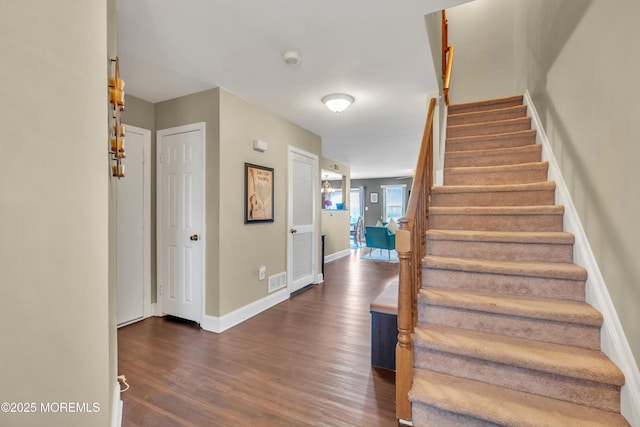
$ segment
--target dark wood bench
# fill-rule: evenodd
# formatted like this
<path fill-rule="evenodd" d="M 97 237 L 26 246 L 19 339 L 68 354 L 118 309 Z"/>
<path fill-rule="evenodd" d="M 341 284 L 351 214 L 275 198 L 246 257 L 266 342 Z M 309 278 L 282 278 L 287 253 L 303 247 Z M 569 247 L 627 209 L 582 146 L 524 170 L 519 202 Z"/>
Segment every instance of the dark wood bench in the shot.
<path fill-rule="evenodd" d="M 371 365 L 391 370 L 395 370 L 395 351 L 398 333 L 397 326 L 397 315 L 398 281 L 394 279 L 370 305 L 371 321 Z"/>

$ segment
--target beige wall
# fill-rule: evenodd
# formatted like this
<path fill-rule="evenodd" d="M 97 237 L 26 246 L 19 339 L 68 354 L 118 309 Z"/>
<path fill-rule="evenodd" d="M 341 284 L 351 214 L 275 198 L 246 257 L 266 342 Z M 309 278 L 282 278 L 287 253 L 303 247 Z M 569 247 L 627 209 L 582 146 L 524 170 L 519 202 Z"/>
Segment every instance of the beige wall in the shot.
<path fill-rule="evenodd" d="M 339 174 L 343 176 L 341 187 L 344 196 L 344 200 L 347 204 L 347 208 L 349 201 L 350 177 L 350 167 L 348 164 L 344 163 L 328 158 L 324 157 L 319 157 L 319 177 L 322 181 L 326 177 L 322 176 L 322 170 L 329 171 Z"/>
<path fill-rule="evenodd" d="M 325 257 L 345 251 L 350 249 L 350 216 L 348 210 L 323 210 L 321 217 L 321 234 L 325 236 Z"/>
<path fill-rule="evenodd" d="M 109 1 L 62 0 L 57 2 L 35 1 L 6 1 L 0 3 L 0 48 L 3 64 L 0 68 L 3 99 L 0 109 L 0 142 L 4 155 L 0 157 L 0 269 L 0 301 L 2 349 L 0 353 L 0 378 L 3 402 L 97 402 L 101 412 L 85 414 L 71 413 L 0 414 L 0 424 L 15 426 L 63 425 L 68 426 L 108 426 L 110 421 L 110 400 L 114 386 L 115 347 L 111 341 L 115 328 L 110 305 L 113 295 L 109 288 L 109 185 L 107 107 L 107 16 Z"/>
<path fill-rule="evenodd" d="M 225 177 L 220 189 L 220 282 L 219 314 L 223 315 L 267 296 L 267 280 L 258 281 L 258 268 L 264 264 L 268 276 L 286 271 L 287 217 L 288 147 L 293 146 L 315 155 L 320 156 L 321 141 L 318 136 L 254 105 L 228 91 L 220 89 L 220 176 Z M 244 162 L 274 168 L 274 222 L 244 224 Z M 252 150 L 253 139 L 261 139 L 269 144 L 268 150 L 263 153 Z M 319 271 L 320 249 L 316 263 Z M 318 203 L 318 217 L 320 208 Z"/>
<path fill-rule="evenodd" d="M 265 265 L 268 276 L 286 271 L 288 146 L 294 146 L 316 155 L 320 154 L 321 142 L 319 137 L 285 120 L 266 111 L 223 89 L 217 88 L 153 105 L 132 97 L 133 102 L 127 104 L 126 120 L 131 124 L 143 127 L 151 124 L 148 111 L 151 106 L 155 111 L 153 124 L 157 130 L 198 122 L 206 122 L 206 260 L 205 311 L 208 316 L 220 317 L 267 296 L 267 281 L 258 281 L 258 267 Z M 244 224 L 244 166 L 245 162 L 274 168 L 275 188 L 274 223 Z M 263 153 L 252 150 L 253 139 L 268 141 L 269 149 Z M 317 266 L 320 260 L 319 241 Z M 151 179 L 155 183 L 155 173 Z"/>
<path fill-rule="evenodd" d="M 517 2 L 501 0 L 477 0 L 446 10 L 449 23 L 449 44 L 455 45 L 455 53 L 451 80 L 450 99 L 452 104 L 517 94 L 514 75 L 513 8 Z"/>
<path fill-rule="evenodd" d="M 640 32 L 636 21 L 640 13 L 640 3 L 628 0 L 613 3 L 603 0 L 581 1 L 525 0 L 514 2 L 507 0 L 479 0 L 453 9 L 449 13 L 450 26 L 456 37 L 456 68 L 455 93 L 458 100 L 493 97 L 529 90 L 542 120 L 621 322 L 637 363 L 640 358 L 640 268 L 637 261 L 640 257 L 640 226 L 637 219 L 640 208 L 640 192 L 637 187 L 640 177 L 640 169 L 636 164 L 640 156 L 640 128 L 636 125 L 640 95 L 640 57 L 635 53 Z M 485 39 L 479 47 L 481 33 L 475 33 L 485 26 L 501 40 Z M 471 48 L 480 49 L 479 53 L 467 53 Z M 514 77 L 503 75 L 503 67 Z M 504 46 L 504 40 L 508 40 L 513 46 Z M 504 76 L 498 82 L 493 74 Z"/>
<path fill-rule="evenodd" d="M 320 171 L 325 170 L 335 172 L 343 175 L 341 186 L 342 190 L 343 198 L 347 205 L 347 210 L 340 211 L 336 210 L 322 210 L 321 219 L 321 235 L 325 235 L 325 257 L 329 255 L 340 253 L 350 248 L 350 236 L 349 232 L 350 226 L 349 201 L 349 197 L 351 185 L 349 165 L 324 157 L 320 157 L 319 161 L 320 167 Z M 320 176 L 321 181 L 326 178 Z M 320 203 L 322 201 L 320 193 Z"/>
<path fill-rule="evenodd" d="M 637 21 L 640 11 L 640 3 L 636 1 L 607 2 L 603 1 L 530 1 L 514 3 L 517 28 L 517 65 L 520 89 L 529 88 L 550 140 L 622 324 L 636 360 L 640 362 L 640 245 L 640 225 L 637 218 L 640 207 L 640 169 L 637 164 L 640 157 L 640 129 L 637 125 L 639 112 L 640 86 L 637 77 L 640 73 L 640 58 L 637 54 L 640 32 Z"/>
<path fill-rule="evenodd" d="M 110 398 L 109 414 L 113 414 L 114 405 L 120 406 L 120 388 L 116 380 L 119 374 L 118 370 L 117 319 L 117 206 L 117 186 L 114 179 L 109 178 L 109 210 L 108 214 L 109 230 L 108 234 L 109 244 L 109 260 L 108 264 L 109 272 L 109 324 L 109 368 L 108 377 L 110 381 Z M 107 67 L 107 75 L 112 77 L 114 70 L 110 58 L 117 58 L 117 16 L 115 0 L 107 0 L 107 48 L 108 54 Z M 112 109 L 108 108 L 107 121 L 110 130 L 114 123 Z M 121 418 L 120 411 L 117 410 L 115 416 Z M 112 401 L 115 395 L 116 402 Z"/>
<path fill-rule="evenodd" d="M 425 24 L 435 71 L 436 81 L 438 85 L 436 93 L 430 93 L 427 97 L 427 103 L 432 97 L 437 99 L 433 120 L 436 125 L 433 133 L 434 149 L 434 159 L 433 166 L 435 175 L 444 168 L 444 120 L 446 116 L 445 111 L 446 104 L 443 97 L 439 97 L 443 94 L 442 51 L 442 12 L 438 11 L 425 16 Z M 439 183 L 434 181 L 435 185 Z"/>

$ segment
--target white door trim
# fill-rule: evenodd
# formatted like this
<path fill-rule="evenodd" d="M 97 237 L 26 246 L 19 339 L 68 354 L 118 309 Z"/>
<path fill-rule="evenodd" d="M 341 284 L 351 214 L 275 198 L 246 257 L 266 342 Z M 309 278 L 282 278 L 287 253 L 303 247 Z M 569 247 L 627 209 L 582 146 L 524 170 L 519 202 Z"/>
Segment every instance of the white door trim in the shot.
<path fill-rule="evenodd" d="M 290 294 L 292 292 L 293 274 L 293 259 L 291 239 L 289 229 L 293 211 L 291 200 L 293 189 L 292 169 L 293 161 L 292 155 L 297 154 L 308 157 L 313 159 L 313 175 L 318 184 L 312 186 L 313 216 L 314 224 L 312 234 L 313 257 L 312 264 L 312 274 L 314 279 L 318 278 L 318 247 L 320 227 L 319 222 L 319 206 L 318 202 L 320 182 L 319 169 L 319 157 L 314 154 L 292 146 L 288 146 L 288 173 L 287 218 L 285 231 L 287 238 L 287 288 Z"/>
<path fill-rule="evenodd" d="M 202 151 L 203 175 L 202 180 L 203 220 L 201 238 L 203 257 L 203 261 L 201 266 L 203 279 L 201 293 L 201 310 L 199 323 L 200 325 L 205 317 L 206 284 L 206 196 L 206 135 L 206 122 L 199 122 L 186 125 L 163 129 L 156 131 L 156 182 L 158 183 L 161 178 L 161 157 L 162 151 L 160 145 L 161 138 L 166 135 L 196 131 L 200 131 L 202 139 Z M 163 306 L 162 301 L 163 297 L 161 293 L 160 280 L 162 272 L 160 263 L 157 261 L 156 271 L 157 279 L 156 300 L 157 302 L 155 312 L 157 316 L 164 316 Z M 156 255 L 161 247 L 162 243 L 161 219 L 162 211 L 156 207 Z M 158 260 L 160 259 L 157 254 Z"/>
<path fill-rule="evenodd" d="M 153 315 L 151 301 L 151 166 L 151 132 L 150 130 L 126 124 L 124 124 L 126 132 L 140 133 L 143 137 L 143 176 L 144 186 L 143 215 L 144 225 L 143 238 L 144 242 L 143 255 L 143 319 Z M 133 323 L 142 319 L 138 319 L 118 325 L 120 327 Z"/>

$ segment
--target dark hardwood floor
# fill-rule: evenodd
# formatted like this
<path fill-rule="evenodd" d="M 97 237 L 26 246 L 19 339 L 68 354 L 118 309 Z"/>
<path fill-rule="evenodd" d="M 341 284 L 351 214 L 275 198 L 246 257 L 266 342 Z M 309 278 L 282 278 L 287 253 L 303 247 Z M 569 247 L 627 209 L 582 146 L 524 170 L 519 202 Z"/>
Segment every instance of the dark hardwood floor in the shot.
<path fill-rule="evenodd" d="M 349 426 L 396 426 L 394 372 L 370 367 L 370 323 L 369 304 L 398 273 L 398 264 L 359 259 L 358 252 L 325 265 L 325 282 L 315 286 L 221 334 L 203 331 L 196 324 L 161 318 L 150 318 L 118 330 L 119 373 L 126 375 L 130 388 L 121 395 L 124 405 L 123 426 Z"/>

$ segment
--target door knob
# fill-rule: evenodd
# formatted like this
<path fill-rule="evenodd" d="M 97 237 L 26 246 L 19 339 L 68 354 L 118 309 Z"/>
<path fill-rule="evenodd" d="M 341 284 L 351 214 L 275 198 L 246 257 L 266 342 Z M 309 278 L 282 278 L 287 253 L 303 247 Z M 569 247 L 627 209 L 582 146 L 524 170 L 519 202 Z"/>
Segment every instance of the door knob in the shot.
<path fill-rule="evenodd" d="M 195 234 L 193 235 L 191 235 L 190 238 L 191 241 L 198 241 L 199 239 L 199 235 Z"/>
<path fill-rule="evenodd" d="M 297 230 L 295 228 L 291 228 L 290 231 L 291 234 L 293 234 L 297 233 Z"/>

